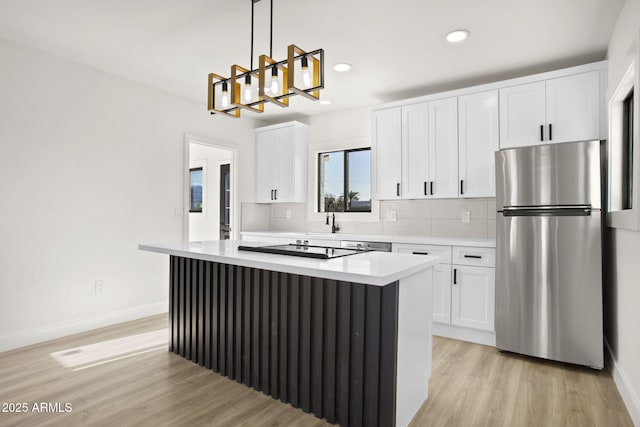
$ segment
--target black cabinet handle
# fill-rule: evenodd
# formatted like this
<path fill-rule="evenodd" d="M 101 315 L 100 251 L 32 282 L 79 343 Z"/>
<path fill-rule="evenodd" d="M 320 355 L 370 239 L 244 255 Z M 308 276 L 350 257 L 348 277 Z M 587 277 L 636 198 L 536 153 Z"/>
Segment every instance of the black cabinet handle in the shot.
<path fill-rule="evenodd" d="M 400 196 L 400 183 L 397 183 L 397 196 Z"/>
<path fill-rule="evenodd" d="M 432 180 L 430 183 L 430 195 L 434 195 L 433 185 L 434 183 Z"/>
<path fill-rule="evenodd" d="M 417 252 L 416 251 L 412 252 L 413 254 L 420 255 L 429 255 L 429 253 L 427 252 Z"/>
<path fill-rule="evenodd" d="M 544 126 L 542 125 L 540 125 L 540 141 L 544 141 Z"/>
<path fill-rule="evenodd" d="M 274 200 L 274 191 L 272 188 L 271 193 L 271 200 Z"/>
<path fill-rule="evenodd" d="M 461 180 L 460 183 L 460 194 L 463 195 L 464 193 L 464 188 L 463 186 L 464 180 Z"/>
<path fill-rule="evenodd" d="M 552 136 L 552 124 L 547 125 L 549 126 L 549 140 L 551 141 L 553 139 Z"/>
<path fill-rule="evenodd" d="M 277 200 L 277 189 L 274 189 L 274 200 Z"/>
<path fill-rule="evenodd" d="M 453 284 L 457 284 L 457 269 L 454 268 L 453 273 Z"/>
<path fill-rule="evenodd" d="M 427 182 L 424 182 L 423 190 L 425 197 L 427 194 Z"/>
<path fill-rule="evenodd" d="M 482 256 L 478 255 L 464 255 L 464 258 L 481 259 L 482 259 Z"/>

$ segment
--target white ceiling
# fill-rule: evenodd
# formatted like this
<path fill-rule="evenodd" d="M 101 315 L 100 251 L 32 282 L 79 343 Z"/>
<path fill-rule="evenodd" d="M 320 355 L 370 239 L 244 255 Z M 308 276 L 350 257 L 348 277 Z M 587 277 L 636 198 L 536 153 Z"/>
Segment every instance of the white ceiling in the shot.
<path fill-rule="evenodd" d="M 327 106 L 298 97 L 293 98 L 289 109 L 266 104 L 264 114 L 242 112 L 257 119 L 280 118 L 294 114 L 314 115 L 351 107 L 369 105 L 604 59 L 609 38 L 624 0 L 395 0 L 274 0 L 274 58 L 285 59 L 287 45 L 294 43 L 307 51 L 324 48 L 327 65 L 325 87 L 320 97 L 334 101 Z M 82 64 L 191 98 L 206 107 L 206 81 L 209 71 L 228 76 L 232 63 L 249 68 L 251 0 L 1 0 L 0 5 L 0 37 Z M 263 0 L 255 5 L 256 34 L 254 68 L 259 54 L 269 53 L 268 36 L 269 0 Z M 467 29 L 472 33 L 467 41 L 455 46 L 444 40 L 446 32 L 459 28 Z M 342 74 L 332 70 L 331 65 L 338 62 L 353 63 L 353 71 Z"/>

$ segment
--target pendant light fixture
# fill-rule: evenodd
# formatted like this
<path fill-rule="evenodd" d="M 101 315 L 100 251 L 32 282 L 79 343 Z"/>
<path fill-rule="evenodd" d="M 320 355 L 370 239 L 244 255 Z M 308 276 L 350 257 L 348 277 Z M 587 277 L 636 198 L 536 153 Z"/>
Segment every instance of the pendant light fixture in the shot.
<path fill-rule="evenodd" d="M 229 78 L 213 73 L 208 75 L 208 109 L 211 114 L 220 114 L 225 116 L 239 118 L 242 109 L 260 113 L 264 111 L 264 104 L 268 102 L 283 107 L 289 107 L 289 98 L 296 95 L 301 95 L 312 100 L 318 100 L 320 96 L 320 90 L 324 88 L 324 49 L 319 49 L 307 52 L 292 44 L 287 47 L 287 59 L 279 61 L 273 59 L 273 0 L 270 0 L 270 55 L 260 55 L 258 68 L 253 69 L 254 21 L 254 4 L 262 0 L 249 0 L 251 4 L 251 43 L 249 69 L 236 65 L 232 65 Z"/>

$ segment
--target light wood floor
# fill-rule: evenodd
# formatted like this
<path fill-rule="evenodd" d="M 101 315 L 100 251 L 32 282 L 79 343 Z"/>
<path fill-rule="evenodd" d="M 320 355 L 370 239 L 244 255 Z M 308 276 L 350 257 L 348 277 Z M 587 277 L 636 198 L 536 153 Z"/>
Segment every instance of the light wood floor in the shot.
<path fill-rule="evenodd" d="M 326 422 L 211 372 L 162 349 L 79 370 L 63 367 L 51 357 L 52 353 L 108 340 L 161 329 L 167 327 L 167 317 L 162 315 L 61 339 L 15 351 L 0 354 L 0 404 L 26 402 L 31 410 L 34 402 L 71 403 L 73 410 L 67 413 L 0 413 L 0 426 L 240 426 L 330 426 Z M 433 370 L 430 386 L 430 396 L 412 422 L 413 426 L 633 426 L 609 373 L 501 353 L 489 347 L 434 337 Z"/>

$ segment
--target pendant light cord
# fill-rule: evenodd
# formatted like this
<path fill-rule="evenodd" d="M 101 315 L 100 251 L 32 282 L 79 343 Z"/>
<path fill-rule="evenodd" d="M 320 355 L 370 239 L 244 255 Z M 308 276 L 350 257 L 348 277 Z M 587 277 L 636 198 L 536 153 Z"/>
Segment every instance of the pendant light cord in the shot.
<path fill-rule="evenodd" d="M 253 70 L 253 58 L 254 32 L 254 4 L 255 4 L 254 0 L 250 0 L 252 5 L 251 12 L 251 41 L 250 66 L 250 70 Z"/>
<path fill-rule="evenodd" d="M 273 53 L 272 49 L 273 41 L 273 0 L 270 0 L 270 58 L 273 58 Z"/>

